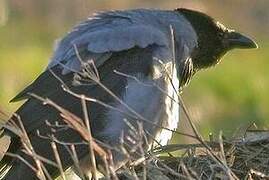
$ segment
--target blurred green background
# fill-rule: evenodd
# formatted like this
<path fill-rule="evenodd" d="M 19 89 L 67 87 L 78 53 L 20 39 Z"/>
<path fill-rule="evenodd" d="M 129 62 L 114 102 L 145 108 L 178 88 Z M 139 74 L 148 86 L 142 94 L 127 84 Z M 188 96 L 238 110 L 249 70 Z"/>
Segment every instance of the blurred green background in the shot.
<path fill-rule="evenodd" d="M 86 18 L 94 12 L 105 10 L 135 8 L 150 8 L 173 9 L 180 7 L 186 7 L 200 10 L 209 14 L 228 26 L 248 35 L 256 40 L 260 48 L 257 50 L 237 50 L 230 53 L 225 56 L 221 64 L 213 68 L 197 74 L 194 78 L 189 86 L 184 91 L 183 96 L 188 107 L 193 120 L 198 126 L 200 131 L 205 135 L 211 132 L 217 133 L 221 130 L 229 136 L 238 128 L 244 128 L 255 122 L 259 127 L 267 127 L 269 123 L 269 78 L 268 74 L 269 64 L 269 0 L 213 0 L 199 1 L 181 0 L 177 1 L 167 0 L 166 1 L 160 0 L 116 0 L 112 1 L 104 0 L 22 0 L 0 0 L 0 109 L 10 114 L 22 103 L 15 103 L 9 104 L 8 101 L 13 97 L 36 77 L 46 66 L 52 54 L 54 41 L 58 38 L 62 37 L 73 25 Z M 184 119 L 179 129 L 187 131 L 190 129 Z"/>

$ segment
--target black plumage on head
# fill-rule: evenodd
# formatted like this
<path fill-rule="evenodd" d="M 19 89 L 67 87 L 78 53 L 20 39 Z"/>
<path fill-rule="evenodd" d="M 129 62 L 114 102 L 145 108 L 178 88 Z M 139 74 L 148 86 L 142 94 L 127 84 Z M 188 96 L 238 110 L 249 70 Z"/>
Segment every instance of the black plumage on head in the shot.
<path fill-rule="evenodd" d="M 180 8 L 175 10 L 182 15 L 190 22 L 198 36 L 198 46 L 192 53 L 192 59 L 195 71 L 212 66 L 220 62 L 221 57 L 225 55 L 228 51 L 234 48 L 255 48 L 257 47 L 256 43 L 247 37 L 230 29 L 226 27 L 222 24 L 211 17 L 201 12 L 182 8 Z"/>

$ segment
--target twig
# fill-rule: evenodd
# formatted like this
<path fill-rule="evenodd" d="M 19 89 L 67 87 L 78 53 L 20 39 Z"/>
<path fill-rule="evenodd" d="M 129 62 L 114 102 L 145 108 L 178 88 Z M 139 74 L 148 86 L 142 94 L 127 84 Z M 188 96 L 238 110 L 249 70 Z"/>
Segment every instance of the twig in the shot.
<path fill-rule="evenodd" d="M 91 170 L 92 174 L 94 180 L 97 180 L 97 172 L 95 156 L 93 148 L 93 140 L 91 131 L 90 122 L 89 118 L 86 104 L 85 97 L 84 95 L 81 95 L 81 102 L 84 116 L 85 122 L 86 120 L 86 125 L 88 132 L 89 139 L 88 143 L 89 143 L 90 160 L 92 168 Z"/>
<path fill-rule="evenodd" d="M 31 156 L 34 160 L 35 164 L 36 164 L 37 168 L 36 174 L 39 179 L 45 179 L 45 176 L 41 166 L 42 162 L 38 159 L 36 152 L 35 152 L 30 140 L 26 131 L 22 122 L 20 118 L 21 117 L 16 114 L 13 115 L 17 118 L 17 122 L 19 123 L 19 128 L 21 131 L 21 135 L 19 137 L 21 138 L 22 144 L 25 149 Z"/>
<path fill-rule="evenodd" d="M 61 175 L 63 179 L 63 180 L 67 180 L 66 179 L 63 168 L 59 154 L 58 149 L 57 151 L 57 146 L 54 140 L 53 142 L 52 140 L 51 145 L 53 151 L 54 155 L 54 156 L 58 165 L 58 167 L 60 171 Z"/>

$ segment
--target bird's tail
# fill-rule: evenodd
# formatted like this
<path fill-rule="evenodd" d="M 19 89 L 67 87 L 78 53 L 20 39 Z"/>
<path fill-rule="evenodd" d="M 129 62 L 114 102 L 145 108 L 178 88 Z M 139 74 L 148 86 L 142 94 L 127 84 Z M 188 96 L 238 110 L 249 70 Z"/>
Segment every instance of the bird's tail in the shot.
<path fill-rule="evenodd" d="M 14 158 L 10 156 L 9 157 L 6 153 L 1 160 L 0 163 L 0 180 L 4 180 L 9 171 L 12 167 L 12 166 L 14 159 Z M 11 153 L 15 153 L 17 150 L 17 144 L 16 146 L 17 142 L 15 141 L 11 141 L 11 142 L 7 151 L 7 152 Z M 2 134 L 4 133 L 0 134 L 0 140 L 4 138 L 6 136 Z"/>

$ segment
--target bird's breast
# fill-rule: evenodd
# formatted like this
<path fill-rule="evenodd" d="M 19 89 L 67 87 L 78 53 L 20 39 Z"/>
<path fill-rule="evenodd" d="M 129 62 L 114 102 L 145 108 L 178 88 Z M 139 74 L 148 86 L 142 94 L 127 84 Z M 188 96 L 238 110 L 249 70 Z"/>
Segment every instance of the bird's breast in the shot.
<path fill-rule="evenodd" d="M 169 129 L 169 130 L 164 129 L 159 130 L 161 131 L 157 134 L 156 138 L 161 145 L 166 145 L 171 138 L 172 136 L 172 131 L 169 131 L 171 130 L 175 130 L 177 127 L 179 119 L 179 104 L 178 97 L 179 81 L 177 76 L 175 67 L 170 63 L 169 64 L 171 65 L 169 65 L 167 70 L 169 75 L 165 76 L 165 86 L 166 90 L 165 101 L 163 105 L 165 108 L 165 112 L 161 120 L 160 118 L 160 121 L 162 121 L 162 126 Z"/>
<path fill-rule="evenodd" d="M 136 75 L 135 78 L 129 78 L 121 96 L 122 102 L 115 102 L 113 105 L 115 109 L 108 110 L 106 114 L 107 124 L 105 129 L 100 133 L 102 137 L 105 137 L 108 142 L 115 144 L 117 140 L 121 137 L 122 133 L 128 134 L 130 127 L 128 123 L 136 127 L 137 125 L 137 121 L 142 122 L 145 133 L 149 134 L 148 138 L 152 139 L 148 141 L 153 143 L 156 139 L 160 144 L 165 145 L 172 136 L 172 132 L 161 128 L 162 127 L 168 128 L 174 130 L 177 126 L 179 115 L 179 110 L 177 92 L 179 83 L 177 78 L 175 68 L 173 71 L 171 66 L 166 73 L 160 77 L 154 79 L 140 75 Z M 139 115 L 137 119 L 132 117 Z M 153 142 L 152 138 L 156 138 Z M 142 121 L 140 117 L 143 117 Z"/>

